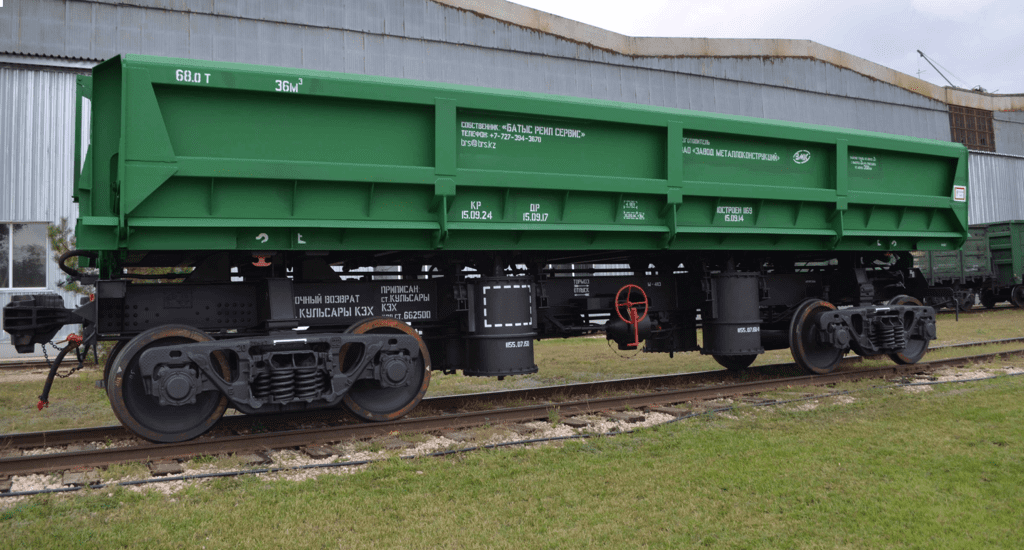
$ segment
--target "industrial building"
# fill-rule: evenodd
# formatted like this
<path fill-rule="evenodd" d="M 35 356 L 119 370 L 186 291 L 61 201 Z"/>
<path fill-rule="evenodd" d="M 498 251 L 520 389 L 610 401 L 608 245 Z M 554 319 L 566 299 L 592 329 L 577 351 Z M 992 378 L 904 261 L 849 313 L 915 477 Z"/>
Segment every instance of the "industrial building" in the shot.
<path fill-rule="evenodd" d="M 48 224 L 77 217 L 71 194 L 76 123 L 75 78 L 111 56 L 130 53 L 366 74 L 610 100 L 843 127 L 965 143 L 971 150 L 971 223 L 1024 219 L 1024 202 L 1017 190 L 1024 179 L 1024 95 L 996 95 L 935 85 L 810 41 L 628 37 L 500 0 L 300 0 L 292 3 L 251 0 L 3 0 L 0 10 L 0 307 L 13 295 L 58 289 L 65 276 L 55 266 L 46 233 Z M 0 359 L 13 357 L 6 333 L 0 332 Z"/>

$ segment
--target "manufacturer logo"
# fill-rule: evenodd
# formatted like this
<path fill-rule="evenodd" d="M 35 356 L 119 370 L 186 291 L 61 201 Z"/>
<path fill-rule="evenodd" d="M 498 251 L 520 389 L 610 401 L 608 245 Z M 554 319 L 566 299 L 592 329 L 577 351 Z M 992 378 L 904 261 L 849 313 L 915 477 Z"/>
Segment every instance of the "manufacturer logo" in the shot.
<path fill-rule="evenodd" d="M 798 164 L 803 164 L 809 161 L 811 156 L 810 152 L 806 150 L 800 150 L 795 153 L 793 157 L 793 161 Z"/>

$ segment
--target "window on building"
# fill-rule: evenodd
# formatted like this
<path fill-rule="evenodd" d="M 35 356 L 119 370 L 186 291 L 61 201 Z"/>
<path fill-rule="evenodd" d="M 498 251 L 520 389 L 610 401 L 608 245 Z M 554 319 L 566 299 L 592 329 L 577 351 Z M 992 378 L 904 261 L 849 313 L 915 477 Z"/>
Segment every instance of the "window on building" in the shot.
<path fill-rule="evenodd" d="M 47 223 L 0 223 L 0 289 L 25 288 L 46 288 L 46 262 L 48 251 Z"/>
<path fill-rule="evenodd" d="M 993 111 L 950 105 L 949 110 L 951 133 L 951 140 L 962 143 L 972 150 L 995 152 L 995 147 L 993 117 Z"/>

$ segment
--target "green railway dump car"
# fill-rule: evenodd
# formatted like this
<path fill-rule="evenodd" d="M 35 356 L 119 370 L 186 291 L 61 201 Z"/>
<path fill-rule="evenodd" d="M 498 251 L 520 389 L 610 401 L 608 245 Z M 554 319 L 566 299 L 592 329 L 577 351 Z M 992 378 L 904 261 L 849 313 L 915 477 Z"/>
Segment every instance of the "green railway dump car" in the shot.
<path fill-rule="evenodd" d="M 987 224 L 974 224 L 969 227 L 969 237 L 960 251 L 930 251 L 917 254 L 915 263 L 931 285 L 952 288 L 957 299 L 955 304 L 964 309 L 972 307 L 978 297 L 986 308 L 992 308 L 1000 301 L 1009 301 L 1018 307 L 1024 307 L 1024 230 L 1024 221 L 1009 221 Z"/>
<path fill-rule="evenodd" d="M 85 250 L 119 252 L 173 250 L 610 250 L 955 250 L 966 233 L 966 197 L 953 195 L 966 187 L 966 150 L 957 144 L 781 122 L 606 102 L 370 77 L 128 55 L 97 66 L 92 79 L 82 78 L 82 94 L 92 98 L 94 128 L 91 152 L 74 190 L 80 206 L 78 245 Z"/>
<path fill-rule="evenodd" d="M 967 150 L 958 144 L 834 128 L 584 99 L 323 72 L 129 55 L 110 59 L 79 80 L 79 142 L 73 195 L 78 202 L 77 249 L 61 260 L 69 275 L 96 286 L 96 300 L 72 312 L 52 296 L 24 296 L 5 308 L 5 327 L 22 350 L 46 341 L 63 323 L 83 323 L 84 346 L 100 340 L 118 341 L 105 382 L 116 415 L 132 430 L 157 442 L 185 439 L 204 432 L 229 405 L 247 414 L 342 406 L 368 421 L 394 419 L 417 405 L 433 371 L 500 377 L 534 372 L 533 341 L 602 331 L 621 348 L 671 353 L 700 350 L 730 369 L 743 369 L 766 349 L 791 348 L 796 361 L 813 372 L 828 372 L 846 351 L 918 361 L 935 335 L 934 311 L 918 300 L 930 292 L 910 253 L 958 250 L 967 236 Z"/>

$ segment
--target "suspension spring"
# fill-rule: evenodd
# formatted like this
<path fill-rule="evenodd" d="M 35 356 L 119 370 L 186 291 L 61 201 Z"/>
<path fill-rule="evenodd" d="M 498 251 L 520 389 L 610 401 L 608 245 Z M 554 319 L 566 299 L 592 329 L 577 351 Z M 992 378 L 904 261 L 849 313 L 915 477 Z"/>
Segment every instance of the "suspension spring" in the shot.
<path fill-rule="evenodd" d="M 894 349 L 903 350 L 906 346 L 906 336 L 904 328 L 902 321 L 896 321 L 893 328 L 894 332 Z"/>
<path fill-rule="evenodd" d="M 311 400 L 317 397 L 321 392 L 323 379 L 316 368 L 298 369 L 295 372 L 295 387 L 294 392 L 297 399 Z"/>
<path fill-rule="evenodd" d="M 271 390 L 271 378 L 269 374 L 264 372 L 257 375 L 256 379 L 252 382 L 252 392 L 255 398 L 263 400 L 269 399 Z"/>
<path fill-rule="evenodd" d="M 296 371 L 293 369 L 275 369 L 271 371 L 270 377 L 271 393 L 275 401 L 280 402 L 287 402 L 292 400 L 295 395 L 295 377 Z"/>
<path fill-rule="evenodd" d="M 891 350 L 895 349 L 895 339 L 896 339 L 894 327 L 887 323 L 882 322 L 876 327 L 875 338 L 876 346 L 880 349 L 887 350 Z"/>

